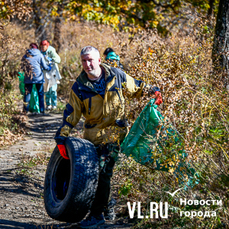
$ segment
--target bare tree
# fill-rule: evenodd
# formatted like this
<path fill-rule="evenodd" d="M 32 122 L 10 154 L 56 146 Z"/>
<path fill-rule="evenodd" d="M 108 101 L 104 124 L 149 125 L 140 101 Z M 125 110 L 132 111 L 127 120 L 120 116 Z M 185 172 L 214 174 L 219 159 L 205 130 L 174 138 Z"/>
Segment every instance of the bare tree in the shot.
<path fill-rule="evenodd" d="M 61 35 L 61 31 L 62 17 L 64 6 L 65 3 L 63 2 L 58 2 L 58 6 L 57 10 L 58 16 L 57 15 L 54 21 L 54 30 L 53 45 L 55 48 L 57 52 L 59 52 L 61 47 L 61 41 L 60 43 Z"/>
<path fill-rule="evenodd" d="M 209 0 L 209 6 L 210 6 L 207 13 L 207 18 L 210 20 L 212 18 L 214 5 L 215 0 Z"/>
<path fill-rule="evenodd" d="M 44 1 L 40 0 L 33 0 L 33 11 L 34 17 L 35 31 L 35 35 L 37 42 L 40 42 L 42 40 L 50 40 L 51 38 L 50 28 L 52 27 L 52 22 L 51 13 L 52 9 L 47 7 L 46 6 Z"/>
<path fill-rule="evenodd" d="M 227 86 L 229 83 L 229 68 L 228 64 L 229 50 L 229 1 L 227 0 L 220 0 L 215 31 L 214 43 L 213 48 L 212 57 L 213 55 L 213 63 L 214 69 L 216 74 L 222 73 L 224 82 Z"/>

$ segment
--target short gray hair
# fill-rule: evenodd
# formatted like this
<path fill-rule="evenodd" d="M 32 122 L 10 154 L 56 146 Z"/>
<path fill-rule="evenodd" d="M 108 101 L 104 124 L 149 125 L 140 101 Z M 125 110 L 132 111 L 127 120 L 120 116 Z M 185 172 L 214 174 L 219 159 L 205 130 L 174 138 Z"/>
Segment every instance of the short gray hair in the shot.
<path fill-rule="evenodd" d="M 100 54 L 97 48 L 96 48 L 92 46 L 85 46 L 81 51 L 80 56 L 88 54 L 92 52 L 96 53 L 100 59 Z"/>

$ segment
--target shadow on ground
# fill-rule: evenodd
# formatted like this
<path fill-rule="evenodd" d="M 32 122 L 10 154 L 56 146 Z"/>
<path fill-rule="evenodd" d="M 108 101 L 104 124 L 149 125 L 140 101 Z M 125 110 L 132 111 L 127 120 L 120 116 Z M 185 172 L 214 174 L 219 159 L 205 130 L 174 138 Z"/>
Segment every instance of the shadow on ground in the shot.
<path fill-rule="evenodd" d="M 14 195 L 20 194 L 25 195 L 37 198 L 41 197 L 40 193 L 35 191 L 34 189 L 38 189 L 43 191 L 44 188 L 40 181 L 35 178 L 32 179 L 28 176 L 15 173 L 16 170 L 20 171 L 20 167 L 12 169 L 2 170 L 0 174 L 0 182 L 1 184 L 0 189 L 0 193 L 5 193 L 7 192 L 16 194 Z"/>
<path fill-rule="evenodd" d="M 55 224 L 45 225 L 36 225 L 32 223 L 24 223 L 10 220 L 6 220 L 0 219 L 0 228 L 3 229 L 49 229 L 66 228 L 73 228 L 70 226 L 71 227 L 67 227 L 71 224 L 66 223 L 62 223 L 54 225 Z M 76 226 L 75 228 L 77 228 Z"/>
<path fill-rule="evenodd" d="M 23 223 L 15 221 L 7 220 L 0 219 L 0 228 L 3 229 L 16 229 L 14 228 L 21 229 L 37 229 L 37 226 L 36 226 L 32 224 L 27 223 Z"/>
<path fill-rule="evenodd" d="M 72 224 L 63 222 L 59 222 L 50 218 L 46 213 L 43 199 L 46 164 L 31 164 L 29 160 L 34 161 L 39 157 L 36 155 L 47 155 L 39 160 L 42 162 L 51 155 L 51 150 L 56 144 L 53 138 L 57 130 L 62 124 L 63 117 L 62 114 L 51 113 L 46 116 L 36 115 L 28 115 L 28 121 L 26 124 L 29 134 L 27 139 L 20 142 L 15 145 L 2 150 L 0 154 L 0 229 L 56 229 L 60 228 L 73 229 L 78 229 L 79 227 L 76 223 Z M 100 229 L 123 228 L 131 228 L 131 226 L 125 218 L 118 218 L 113 222 L 108 221 L 103 225 L 99 226 Z M 83 126 L 83 120 L 81 120 L 73 130 L 76 134 L 81 133 Z"/>
<path fill-rule="evenodd" d="M 30 115 L 28 116 L 29 120 L 28 119 L 29 125 L 28 123 L 28 128 L 31 133 L 31 137 L 36 140 L 43 141 L 53 139 L 58 129 L 62 124 L 63 118 L 63 114 L 49 113 L 48 114 L 44 116 L 40 115 Z M 80 120 L 80 121 L 75 128 L 77 130 L 82 130 L 83 126 L 83 121 Z"/>

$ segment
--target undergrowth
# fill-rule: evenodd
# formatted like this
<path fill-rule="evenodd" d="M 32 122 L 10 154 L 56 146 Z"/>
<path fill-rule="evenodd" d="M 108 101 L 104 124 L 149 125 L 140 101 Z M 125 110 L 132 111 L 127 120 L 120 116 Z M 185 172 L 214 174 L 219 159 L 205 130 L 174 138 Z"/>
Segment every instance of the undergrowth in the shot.
<path fill-rule="evenodd" d="M 115 33 L 109 28 L 105 26 L 95 26 L 91 24 L 73 24 L 69 23 L 62 27 L 62 47 L 60 54 L 62 60 L 60 68 L 63 78 L 59 87 L 58 94 L 67 97 L 71 86 L 82 69 L 79 57 L 80 49 L 86 45 L 92 45 L 98 48 L 101 54 L 110 45 L 120 56 L 126 72 L 135 78 L 160 87 L 163 98 L 163 103 L 160 107 L 161 113 L 165 118 L 165 122 L 173 125 L 180 135 L 184 144 L 185 152 L 189 154 L 187 160 L 199 175 L 198 182 L 195 186 L 180 190 L 173 198 L 166 191 L 172 192 L 185 186 L 178 182 L 173 173 L 158 171 L 138 164 L 131 158 L 121 157 L 115 168 L 113 182 L 118 183 L 117 192 L 119 196 L 119 203 L 126 206 L 127 201 L 134 202 L 142 202 L 142 211 L 149 213 L 149 202 L 169 202 L 169 214 L 168 219 L 146 219 L 140 220 L 135 218 L 135 228 L 228 228 L 229 182 L 229 176 L 228 172 L 229 166 L 229 96 L 222 83 L 222 76 L 213 72 L 211 57 L 213 37 L 212 30 L 207 34 L 198 34 L 185 36 L 177 34 L 165 39 L 160 38 L 154 31 L 140 31 L 134 35 L 123 33 Z M 16 114 L 15 97 L 12 92 L 4 96 L 2 95 L 0 103 L 1 123 L 0 129 L 1 141 L 9 133 L 18 134 L 18 127 L 12 124 L 12 115 Z M 150 98 L 143 99 L 126 99 L 126 115 L 132 125 Z M 207 205 L 180 205 L 180 198 L 192 200 L 222 200 L 223 206 Z M 181 211 L 187 212 L 194 211 L 215 211 L 217 216 L 207 217 L 194 217 L 180 216 Z M 174 163 L 174 159 L 168 155 L 168 161 Z M 19 64 L 21 59 L 14 60 Z M 128 218 L 128 210 L 124 213 Z"/>
<path fill-rule="evenodd" d="M 229 100 L 228 93 L 225 89 L 220 75 L 213 75 L 211 59 L 212 41 L 211 37 L 204 40 L 199 40 L 195 37 L 178 37 L 174 36 L 169 39 L 162 40 L 155 34 L 143 32 L 132 40 L 132 44 L 136 51 L 135 55 L 131 55 L 127 73 L 136 78 L 157 86 L 161 89 L 164 101 L 161 110 L 166 122 L 174 126 L 183 140 L 185 152 L 188 153 L 188 160 L 192 167 L 198 175 L 198 183 L 193 187 L 187 187 L 178 181 L 172 171 L 168 172 L 156 171 L 135 163 L 131 158 L 120 161 L 116 171 L 121 176 L 119 193 L 124 203 L 138 201 L 142 203 L 142 211 L 146 213 L 150 202 L 169 202 L 169 219 L 150 219 L 136 220 L 136 228 L 228 228 L 229 178 L 228 170 L 229 166 L 229 110 L 228 106 Z M 132 125 L 136 118 L 149 99 L 143 100 L 126 100 L 126 112 Z M 209 205 L 180 205 L 180 198 L 190 200 L 222 200 L 222 206 Z M 193 212 L 215 212 L 204 218 L 204 216 L 188 217 L 180 212 Z M 168 163 L 175 164 L 177 159 L 167 154 L 166 158 Z M 173 198 L 166 191 L 173 192 L 179 188 L 183 188 Z M 152 158 L 156 158 L 156 154 L 152 150 Z M 134 49 L 129 46 L 126 51 Z"/>
<path fill-rule="evenodd" d="M 15 143 L 17 141 L 22 139 L 22 135 L 26 132 L 23 128 L 21 128 L 26 118 L 22 113 L 20 108 L 19 103 L 23 101 L 18 89 L 18 73 L 20 70 L 20 62 L 22 57 L 25 53 L 26 48 L 29 47 L 30 39 L 33 39 L 32 30 L 23 31 L 21 27 L 15 24 L 9 22 L 2 25 L 1 23 L 0 34 L 0 146 L 10 145 Z"/>
<path fill-rule="evenodd" d="M 22 115 L 21 114 L 20 110 L 18 108 L 18 101 L 20 101 L 21 97 L 20 95 L 15 94 L 15 92 L 11 91 L 4 95 L 1 95 L 0 102 L 0 146 L 4 146 L 13 144 L 18 141 L 22 139 L 25 132 L 25 129 L 23 128 L 23 124 L 26 120 L 26 116 Z"/>

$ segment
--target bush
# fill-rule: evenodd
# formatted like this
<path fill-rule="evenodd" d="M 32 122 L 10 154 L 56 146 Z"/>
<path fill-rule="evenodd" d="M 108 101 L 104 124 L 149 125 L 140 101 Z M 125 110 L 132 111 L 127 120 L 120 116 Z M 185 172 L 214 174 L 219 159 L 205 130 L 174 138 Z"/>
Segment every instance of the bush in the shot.
<path fill-rule="evenodd" d="M 25 132 L 21 125 L 26 119 L 25 115 L 21 115 L 21 113 L 18 107 L 18 102 L 21 98 L 21 96 L 18 96 L 15 92 L 11 91 L 6 93 L 6 95 L 2 95 L 0 99 L 0 146 L 10 145 L 15 143 L 16 141 L 21 140 L 23 135 Z"/>
<path fill-rule="evenodd" d="M 12 23 L 10 23 L 2 27 L 1 26 L 0 37 L 0 100 L 0 145 L 5 145 L 12 144 L 19 139 L 21 139 L 21 135 L 24 131 L 20 128 L 20 124 L 25 120 L 25 116 L 21 116 L 19 107 L 18 102 L 23 99 L 20 95 L 18 87 L 18 73 L 20 70 L 20 62 L 22 57 L 25 53 L 26 48 L 28 48 L 31 41 L 30 39 L 33 39 L 32 31 L 22 31 L 22 27 Z"/>
<path fill-rule="evenodd" d="M 131 158 L 122 160 L 119 165 L 116 172 L 121 175 L 119 192 L 122 197 L 123 203 L 137 201 L 144 203 L 143 209 L 148 210 L 150 201 L 168 201 L 171 215 L 168 220 L 142 220 L 135 228 L 165 228 L 175 228 L 175 226 L 182 226 L 186 228 L 193 228 L 197 227 L 202 228 L 217 228 L 229 226 L 227 213 L 229 196 L 227 191 L 229 186 L 229 177 L 228 173 L 229 165 L 229 110 L 228 106 L 229 100 L 228 93 L 225 89 L 220 75 L 213 75 L 211 61 L 212 39 L 199 40 L 195 37 L 179 37 L 174 36 L 168 39 L 160 39 L 157 35 L 150 32 L 142 32 L 134 37 L 131 44 L 127 46 L 125 54 L 129 62 L 128 73 L 138 79 L 145 81 L 150 84 L 158 86 L 162 90 L 163 100 L 162 113 L 168 123 L 171 123 L 177 130 L 183 139 L 185 144 L 185 149 L 188 154 L 188 159 L 191 163 L 191 165 L 199 175 L 199 184 L 185 191 L 181 191 L 173 198 L 166 193 L 166 191 L 174 191 L 181 187 L 185 186 L 178 183 L 172 172 L 168 173 L 157 171 L 152 172 L 152 170 L 134 163 Z M 217 207 L 216 216 L 208 218 L 198 217 L 192 218 L 178 215 L 180 211 L 190 211 L 190 206 L 181 206 L 179 203 L 179 198 L 196 199 L 213 199 L 222 200 L 223 206 L 198 206 L 198 211 L 214 211 Z M 126 113 L 127 117 L 133 122 L 146 104 L 147 100 L 138 100 L 127 100 Z M 170 155 L 166 158 L 171 160 Z M 151 157 L 156 157 L 153 153 Z M 132 50 L 136 50 L 135 54 Z"/>
<path fill-rule="evenodd" d="M 222 76 L 213 73 L 211 57 L 212 47 L 212 34 L 198 34 L 186 36 L 180 36 L 176 34 L 169 38 L 163 40 L 154 31 L 141 31 L 133 35 L 125 33 L 115 33 L 109 28 L 105 26 L 95 26 L 91 24 L 73 24 L 69 23 L 62 27 L 62 47 L 60 54 L 62 61 L 59 67 L 63 78 L 59 87 L 59 92 L 67 98 L 71 86 L 82 69 L 79 57 L 81 48 L 87 45 L 92 45 L 98 48 L 101 54 L 110 45 L 119 55 L 127 73 L 137 79 L 143 80 L 147 83 L 158 86 L 161 90 L 164 102 L 161 106 L 161 111 L 167 123 L 171 123 L 175 127 L 182 137 L 189 162 L 199 175 L 199 182 L 195 187 L 180 191 L 173 197 L 168 195 L 167 191 L 172 192 L 183 186 L 174 177 L 173 172 L 167 173 L 153 170 L 138 164 L 131 158 L 126 158 L 123 154 L 116 167 L 113 182 L 118 182 L 117 191 L 124 206 L 127 201 L 137 201 L 142 202 L 142 207 L 146 212 L 151 201 L 159 202 L 166 200 L 169 204 L 169 219 L 158 220 L 145 219 L 141 221 L 136 221 L 136 228 L 197 228 L 213 228 L 228 227 L 229 181 L 229 159 L 228 155 L 229 149 L 229 96 L 222 83 Z M 14 127 L 12 115 L 16 114 L 15 93 L 7 93 L 7 82 L 14 86 L 15 78 L 11 78 L 9 72 L 13 69 L 17 70 L 23 51 L 17 55 L 13 52 L 16 58 L 7 54 L 12 49 L 2 49 L 3 55 L 11 60 L 5 67 L 5 78 L 4 85 L 1 89 L 1 95 L 6 94 L 6 96 L 2 96 L 0 105 L 1 121 L 0 131 L 2 140 L 7 132 L 18 134 L 18 128 Z M 138 99 L 126 100 L 126 115 L 132 125 L 150 98 L 142 98 Z M 223 206 L 208 205 L 200 206 L 180 206 L 179 198 L 222 200 Z M 205 211 L 216 211 L 216 216 L 208 218 L 198 217 L 191 218 L 184 216 L 180 217 L 180 211 L 192 211 L 190 210 Z M 13 41 L 19 44 L 19 39 Z M 123 214 L 127 214 L 125 207 Z M 167 159 L 171 160 L 169 154 Z M 27 38 L 26 43 L 30 43 Z"/>

